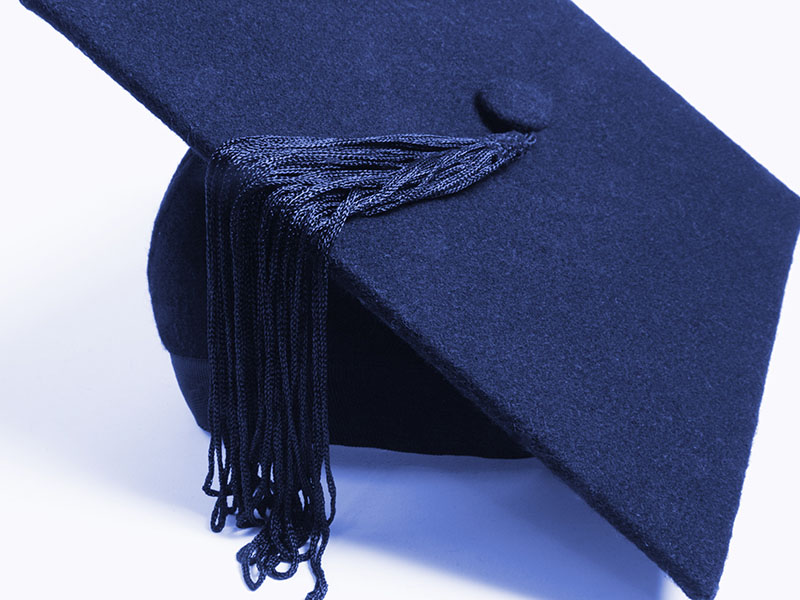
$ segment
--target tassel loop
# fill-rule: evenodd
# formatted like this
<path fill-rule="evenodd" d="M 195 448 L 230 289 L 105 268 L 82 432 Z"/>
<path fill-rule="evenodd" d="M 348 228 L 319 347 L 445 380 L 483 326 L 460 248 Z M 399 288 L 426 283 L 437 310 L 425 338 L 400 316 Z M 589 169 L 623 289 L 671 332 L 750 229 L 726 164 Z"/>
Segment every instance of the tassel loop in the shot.
<path fill-rule="evenodd" d="M 286 580 L 307 560 L 317 582 L 306 600 L 322 600 L 328 588 L 321 562 L 335 514 L 336 492 L 330 461 L 328 421 L 327 345 L 328 257 L 334 240 L 350 217 L 377 215 L 405 204 L 454 194 L 480 180 L 522 154 L 535 140 L 532 134 L 509 132 L 474 139 L 423 135 L 401 135 L 354 139 L 254 136 L 225 143 L 213 156 L 206 177 L 208 336 L 211 382 L 209 413 L 211 436 L 204 492 L 215 499 L 210 528 L 220 532 L 229 516 L 235 516 L 237 527 L 262 527 L 254 539 L 236 554 L 247 586 L 255 591 L 267 577 Z"/>

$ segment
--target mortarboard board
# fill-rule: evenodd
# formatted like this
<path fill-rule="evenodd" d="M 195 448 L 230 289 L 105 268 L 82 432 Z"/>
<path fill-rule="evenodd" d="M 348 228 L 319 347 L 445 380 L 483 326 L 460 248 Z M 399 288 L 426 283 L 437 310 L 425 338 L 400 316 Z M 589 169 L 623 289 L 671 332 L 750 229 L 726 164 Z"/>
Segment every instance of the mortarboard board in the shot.
<path fill-rule="evenodd" d="M 313 179 L 355 159 L 361 187 L 368 169 L 372 188 L 376 168 L 396 174 L 424 165 L 415 183 L 456 194 L 348 223 L 332 246 L 328 344 L 331 441 L 418 451 L 507 456 L 535 453 L 695 597 L 712 596 L 727 548 L 798 221 L 797 199 L 570 4 L 551 2 L 499 10 L 451 6 L 414 12 L 392 5 L 374 13 L 357 7 L 275 8 L 267 14 L 237 5 L 127 10 L 88 3 L 30 3 L 187 140 L 193 148 L 176 173 L 154 230 L 150 270 L 153 303 L 161 335 L 195 414 L 205 427 L 210 374 L 206 326 L 203 188 L 207 162 L 213 156 L 208 196 L 221 203 L 253 191 L 253 205 L 274 205 L 276 164 L 262 165 L 279 155 Z M 234 359 L 241 348 L 258 350 L 258 340 L 242 340 L 237 317 L 213 319 L 211 325 L 235 330 L 221 339 L 235 350 L 215 348 L 219 379 L 265 384 Z M 501 170 L 463 189 L 440 187 L 454 167 L 472 169 L 519 151 Z M 208 279 L 221 285 L 223 307 L 252 292 L 249 311 L 270 294 L 248 291 L 212 268 Z M 276 239 L 233 228 L 224 234 L 253 238 L 231 253 L 262 252 Z M 229 139 L 266 133 L 324 138 L 322 160 L 309 138 L 263 138 L 223 145 Z M 236 263 L 212 235 L 209 256 Z M 223 397 L 261 397 L 263 393 L 225 388 Z M 279 308 L 293 288 L 286 282 L 273 295 Z M 285 520 L 310 533 L 305 514 Z M 257 189 L 241 182 L 257 169 Z M 297 378 L 298 369 L 274 367 Z M 259 287 L 258 275 L 243 278 Z"/>

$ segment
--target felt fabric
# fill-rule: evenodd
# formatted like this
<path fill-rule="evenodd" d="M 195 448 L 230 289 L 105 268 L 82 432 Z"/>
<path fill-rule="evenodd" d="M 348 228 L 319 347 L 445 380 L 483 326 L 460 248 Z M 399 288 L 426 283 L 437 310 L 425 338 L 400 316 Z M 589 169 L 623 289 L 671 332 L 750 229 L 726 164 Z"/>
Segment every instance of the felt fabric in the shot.
<path fill-rule="evenodd" d="M 281 3 L 265 8 L 241 1 L 143 1 L 134 9 L 95 0 L 25 0 L 28 5 L 58 28 L 206 158 L 222 142 L 236 136 L 266 134 L 353 136 L 414 132 L 477 136 L 512 122 L 546 123 L 535 148 L 503 172 L 450 199 L 403 208 L 379 218 L 349 222 L 333 249 L 333 279 L 528 451 L 534 453 L 666 571 L 693 598 L 712 598 L 719 580 L 738 503 L 785 282 L 800 221 L 799 200 L 568 1 L 558 0 L 494 2 Z M 505 86 L 510 105 L 484 91 L 500 75 L 518 85 Z M 550 106 L 530 109 L 520 99 L 528 88 L 534 105 L 546 98 Z M 530 114 L 547 114 L 546 121 L 533 122 Z"/>
<path fill-rule="evenodd" d="M 206 162 L 190 150 L 183 158 L 170 183 L 155 220 L 148 259 L 147 275 L 154 314 L 161 340 L 169 351 L 182 357 L 207 359 L 208 353 L 206 337 L 207 323 L 207 306 L 204 184 Z"/>

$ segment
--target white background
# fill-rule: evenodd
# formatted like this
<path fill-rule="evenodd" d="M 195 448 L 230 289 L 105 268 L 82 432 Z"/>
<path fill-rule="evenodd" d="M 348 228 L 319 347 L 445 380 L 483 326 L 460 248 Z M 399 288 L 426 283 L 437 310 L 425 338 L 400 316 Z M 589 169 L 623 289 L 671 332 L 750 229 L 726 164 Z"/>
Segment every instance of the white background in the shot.
<path fill-rule="evenodd" d="M 233 554 L 252 534 L 230 531 L 216 536 L 206 526 L 212 502 L 201 493 L 208 437 L 195 426 L 183 402 L 152 321 L 144 273 L 150 230 L 161 196 L 185 148 L 183 143 L 50 27 L 11 1 L 0 7 L 0 134 L 0 517 L 0 598 L 105 598 L 180 597 L 253 598 L 241 581 Z M 428 457 L 336 448 L 333 454 L 341 507 L 325 559 L 331 600 L 369 598 L 678 599 L 684 595 L 637 550 L 535 461 L 497 461 Z M 791 188 L 800 192 L 800 35 L 800 11 L 796 2 L 583 0 L 578 3 L 651 68 Z M 795 598 L 800 524 L 796 506 L 800 364 L 800 272 L 791 272 L 769 372 L 758 431 L 718 599 Z M 292 582 L 266 582 L 260 597 L 300 599 L 312 584 L 303 568 Z"/>

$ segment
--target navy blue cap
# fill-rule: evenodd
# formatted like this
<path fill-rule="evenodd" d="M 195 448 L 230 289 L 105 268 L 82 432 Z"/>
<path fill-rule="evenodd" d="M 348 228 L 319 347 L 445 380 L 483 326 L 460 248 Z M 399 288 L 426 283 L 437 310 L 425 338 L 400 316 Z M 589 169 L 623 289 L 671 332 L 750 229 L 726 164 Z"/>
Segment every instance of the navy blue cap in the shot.
<path fill-rule="evenodd" d="M 281 576 L 276 565 L 310 560 L 317 576 L 316 599 L 325 594 L 320 558 L 333 514 L 324 508 L 332 490 L 325 451 L 329 441 L 423 452 L 538 457 L 696 599 L 714 597 L 727 553 L 800 218 L 800 200 L 572 4 L 561 0 L 490 2 L 283 3 L 144 1 L 133 7 L 93 0 L 24 0 L 184 139 L 191 148 L 170 186 L 154 230 L 149 279 L 159 331 L 198 421 L 213 432 L 208 492 L 216 496 L 215 527 L 234 515 L 239 525 L 263 524 L 265 530 L 240 555 L 245 574 Z M 284 404 L 270 377 L 272 360 L 293 394 L 302 387 L 303 402 Z M 262 273 L 274 255 L 281 274 L 274 282 Z M 287 362 L 271 352 L 273 337 L 288 348 Z M 327 328 L 316 308 L 327 293 Z M 282 473 L 264 474 L 263 465 L 288 465 Z"/>

